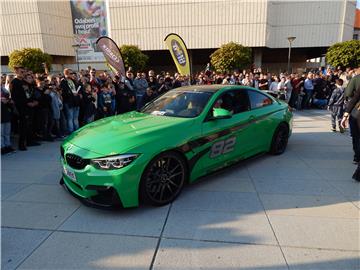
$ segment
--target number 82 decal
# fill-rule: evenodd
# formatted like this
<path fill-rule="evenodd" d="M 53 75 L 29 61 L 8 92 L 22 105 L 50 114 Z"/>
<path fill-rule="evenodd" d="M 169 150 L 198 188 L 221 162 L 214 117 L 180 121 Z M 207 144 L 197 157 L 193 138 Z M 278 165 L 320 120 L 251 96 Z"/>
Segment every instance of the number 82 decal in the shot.
<path fill-rule="evenodd" d="M 220 155 L 228 153 L 234 150 L 234 147 L 236 143 L 236 137 L 230 137 L 230 138 L 220 141 L 217 142 L 212 145 L 210 154 L 210 158 L 214 158 L 220 156 Z"/>

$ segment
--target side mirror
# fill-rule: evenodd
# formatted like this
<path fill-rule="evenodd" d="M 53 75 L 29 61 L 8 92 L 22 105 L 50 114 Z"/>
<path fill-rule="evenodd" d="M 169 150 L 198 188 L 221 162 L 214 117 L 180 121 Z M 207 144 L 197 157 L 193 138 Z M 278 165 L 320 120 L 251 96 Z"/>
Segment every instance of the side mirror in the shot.
<path fill-rule="evenodd" d="M 228 119 L 232 117 L 232 113 L 229 111 L 225 109 L 221 108 L 214 108 L 213 111 L 213 119 Z"/>

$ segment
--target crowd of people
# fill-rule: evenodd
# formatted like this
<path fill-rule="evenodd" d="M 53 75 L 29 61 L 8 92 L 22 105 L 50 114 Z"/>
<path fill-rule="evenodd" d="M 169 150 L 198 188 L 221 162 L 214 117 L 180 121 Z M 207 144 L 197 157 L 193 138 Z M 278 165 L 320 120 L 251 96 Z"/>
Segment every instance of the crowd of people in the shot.
<path fill-rule="evenodd" d="M 157 74 L 152 70 L 145 72 L 133 72 L 130 68 L 124 76 L 118 76 L 112 72 L 98 71 L 90 67 L 77 73 L 67 67 L 61 74 L 36 74 L 18 65 L 15 69 L 15 75 L 1 75 L 1 154 L 8 153 L 14 151 L 10 138 L 11 132 L 19 134 L 19 150 L 26 151 L 28 146 L 37 146 L 41 140 L 52 141 L 58 138 L 62 138 L 86 124 L 98 119 L 139 109 L 158 96 L 174 88 L 189 85 L 195 85 L 222 84 L 251 86 L 265 91 L 287 102 L 291 108 L 300 110 L 314 107 L 331 109 L 334 120 L 332 127 L 335 131 L 337 121 L 341 121 L 344 103 L 343 92 L 349 81 L 355 74 L 354 70 L 329 69 L 297 74 L 290 74 L 284 73 L 278 74 L 264 73 L 259 69 L 251 71 L 235 72 L 228 74 L 220 74 L 207 69 L 192 76 L 183 76 L 177 73 L 161 72 Z"/>

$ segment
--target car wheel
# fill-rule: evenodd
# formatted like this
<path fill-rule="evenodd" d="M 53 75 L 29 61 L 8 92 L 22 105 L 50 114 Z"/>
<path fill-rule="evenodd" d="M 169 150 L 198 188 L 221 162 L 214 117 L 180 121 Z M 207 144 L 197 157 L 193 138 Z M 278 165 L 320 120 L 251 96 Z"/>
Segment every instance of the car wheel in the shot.
<path fill-rule="evenodd" d="M 140 185 L 140 201 L 157 206 L 165 205 L 175 200 L 181 191 L 187 178 L 187 167 L 183 157 L 179 154 L 175 152 L 165 152 L 154 158 L 147 166 L 143 174 Z"/>
<path fill-rule="evenodd" d="M 274 133 L 270 150 L 270 153 L 274 155 L 278 155 L 282 154 L 285 150 L 287 146 L 289 135 L 289 130 L 288 126 L 284 123 L 281 123 L 277 128 Z"/>

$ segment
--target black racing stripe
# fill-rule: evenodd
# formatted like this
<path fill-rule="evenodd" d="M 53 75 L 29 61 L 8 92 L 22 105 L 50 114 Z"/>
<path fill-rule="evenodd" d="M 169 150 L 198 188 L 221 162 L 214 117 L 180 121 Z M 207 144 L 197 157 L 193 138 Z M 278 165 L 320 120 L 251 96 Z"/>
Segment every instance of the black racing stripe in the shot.
<path fill-rule="evenodd" d="M 200 158 L 206 154 L 207 153 L 208 153 L 211 148 L 212 147 L 207 147 L 207 148 L 201 151 L 192 157 L 189 161 L 189 169 L 191 172 L 193 168 Z"/>
<path fill-rule="evenodd" d="M 184 153 L 188 153 L 194 149 L 202 146 L 217 139 L 228 135 L 234 132 L 244 128 L 248 126 L 250 124 L 248 123 L 244 123 L 246 124 L 242 124 L 231 127 L 205 136 L 188 142 L 178 147 L 179 150 Z"/>
<path fill-rule="evenodd" d="M 280 111 L 283 110 L 284 109 L 278 110 L 266 114 L 262 116 L 252 120 L 246 123 L 233 126 L 233 127 L 225 129 L 203 137 L 190 141 L 176 148 L 180 151 L 184 153 L 187 153 L 195 149 L 204 145 L 217 139 L 228 135 L 234 132 L 238 131 L 247 127 L 252 124 L 262 120 L 269 116 L 270 115 Z M 198 160 L 208 152 L 211 148 L 212 147 L 209 147 L 205 149 L 194 155 L 189 161 L 190 171 L 192 170 Z"/>

